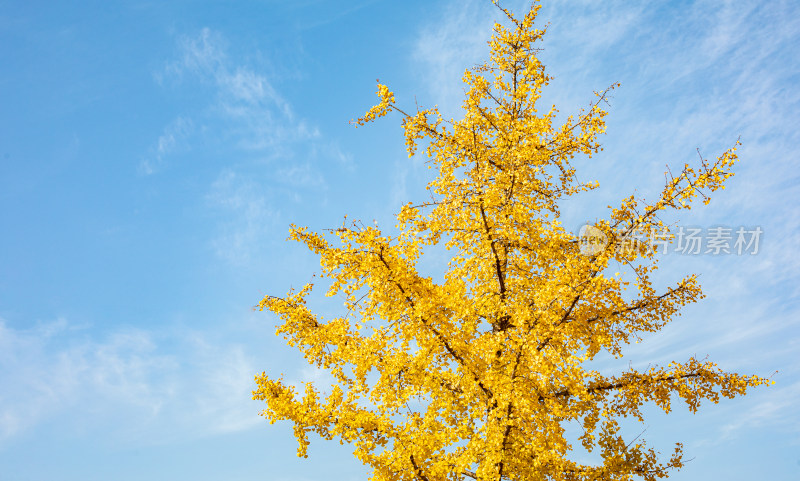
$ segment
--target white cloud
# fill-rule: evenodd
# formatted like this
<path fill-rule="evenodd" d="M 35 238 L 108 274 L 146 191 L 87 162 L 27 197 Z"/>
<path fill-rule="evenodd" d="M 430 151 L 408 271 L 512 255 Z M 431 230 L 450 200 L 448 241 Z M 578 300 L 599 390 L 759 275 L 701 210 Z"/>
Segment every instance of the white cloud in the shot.
<path fill-rule="evenodd" d="M 353 157 L 350 153 L 343 151 L 338 142 L 334 141 L 328 142 L 317 142 L 312 145 L 311 157 L 317 159 L 331 159 L 336 161 L 342 169 L 343 168 L 349 172 L 355 172 L 355 165 Z"/>
<path fill-rule="evenodd" d="M 114 333 L 102 342 L 84 342 L 64 320 L 27 330 L 18 330 L 8 327 L 0 319 L 0 339 L 3 355 L 0 359 L 3 385 L 8 387 L 0 399 L 0 441 L 11 437 L 68 408 L 93 410 L 97 403 L 122 403 L 121 408 L 134 411 L 145 417 L 157 415 L 164 400 L 163 386 L 150 385 L 151 373 L 174 367 L 173 360 L 158 354 L 150 336 L 140 331 L 120 331 Z"/>
<path fill-rule="evenodd" d="M 227 43 L 222 35 L 205 27 L 197 36 L 184 36 L 179 39 L 180 58 L 167 64 L 163 71 L 156 74 L 157 80 L 163 81 L 164 76 L 175 76 L 181 79 L 186 72 L 197 75 L 206 76 L 215 76 L 227 61 Z"/>
<path fill-rule="evenodd" d="M 299 200 L 299 189 L 325 189 L 327 183 L 319 162 L 334 161 L 349 172 L 355 170 L 352 156 L 342 150 L 338 143 L 325 138 L 313 122 L 297 117 L 289 102 L 280 95 L 268 77 L 252 65 L 230 53 L 232 49 L 221 33 L 205 28 L 195 35 L 183 36 L 178 39 L 178 55 L 156 74 L 156 80 L 165 87 L 193 89 L 211 92 L 210 100 L 198 99 L 201 108 L 180 114 L 165 128 L 140 167 L 142 173 L 151 174 L 166 164 L 168 156 L 200 151 L 196 147 L 202 143 L 204 157 L 215 151 L 224 152 L 224 163 L 208 191 L 206 201 L 219 212 L 225 213 L 211 242 L 216 253 L 226 261 L 239 265 L 248 262 L 264 241 L 277 215 L 277 209 L 269 204 L 270 196 Z M 252 171 L 266 172 L 270 163 L 276 164 L 271 176 L 251 175 Z"/>
<path fill-rule="evenodd" d="M 793 384 L 782 386 L 778 384 L 771 386 L 769 396 L 762 393 L 758 394 L 759 401 L 751 405 L 743 412 L 738 412 L 733 416 L 728 416 L 725 423 L 721 426 L 718 437 L 712 440 L 706 440 L 706 444 L 720 443 L 734 439 L 746 432 L 767 427 L 787 431 L 796 440 L 800 440 L 800 417 L 797 413 L 795 400 L 800 396 L 800 382 L 794 382 Z"/>
<path fill-rule="evenodd" d="M 178 42 L 178 57 L 154 75 L 160 85 L 197 89 L 198 85 L 213 92 L 210 102 L 199 98 L 200 108 L 192 107 L 193 114 L 181 113 L 166 128 L 153 147 L 151 155 L 142 163 L 141 171 L 148 174 L 164 163 L 165 158 L 182 147 L 182 151 L 190 150 L 199 140 L 192 135 L 202 131 L 204 145 L 220 145 L 227 150 L 233 147 L 241 152 L 256 152 L 269 158 L 290 157 L 295 143 L 312 140 L 319 137 L 319 131 L 305 120 L 297 119 L 289 103 L 279 95 L 266 75 L 230 55 L 228 43 L 220 33 L 204 28 L 197 35 L 181 37 Z"/>
<path fill-rule="evenodd" d="M 253 104 L 264 101 L 267 98 L 283 107 L 283 111 L 287 116 L 291 116 L 291 112 L 287 104 L 280 99 L 272 87 L 267 81 L 265 77 L 257 74 L 250 70 L 239 66 L 234 73 L 218 72 L 217 82 L 226 94 L 230 95 L 234 100 L 238 100 L 246 103 Z"/>
<path fill-rule="evenodd" d="M 103 429 L 104 433 L 137 442 L 158 442 L 180 437 L 193 437 L 249 429 L 260 422 L 258 404 L 250 399 L 258 363 L 245 345 L 223 342 L 221 332 L 198 332 L 185 329 L 167 330 L 116 329 L 102 338 L 90 336 L 91 331 L 77 328 L 62 320 L 30 329 L 14 329 L 0 319 L 0 417 L 0 446 L 46 422 L 83 430 Z M 117 428 L 111 433 L 105 432 L 111 419 Z"/>
<path fill-rule="evenodd" d="M 203 396 L 196 399 L 195 404 L 197 408 L 196 417 L 205 420 L 206 425 L 203 429 L 209 429 L 215 433 L 233 432 L 252 428 L 264 420 L 257 415 L 258 411 L 257 406 L 248 401 L 255 386 L 254 377 L 258 367 L 243 345 L 233 345 L 221 346 L 211 340 L 209 336 L 196 334 L 191 337 L 192 352 L 196 363 L 194 367 L 203 373 L 205 383 Z"/>
<path fill-rule="evenodd" d="M 194 126 L 191 119 L 182 117 L 177 117 L 163 129 L 163 133 L 157 140 L 150 154 L 141 161 L 139 168 L 140 172 L 146 175 L 154 174 L 163 164 L 166 158 L 170 155 L 188 149 L 187 143 L 194 130 Z"/>
<path fill-rule="evenodd" d="M 310 162 L 306 162 L 302 164 L 279 169 L 277 174 L 283 182 L 292 186 L 318 187 L 325 187 L 325 182 L 321 173 L 312 166 Z"/>
<path fill-rule="evenodd" d="M 481 2 L 468 0 L 461 2 L 449 2 L 436 18 L 425 22 L 418 35 L 413 52 L 413 59 L 420 64 L 419 72 L 428 86 L 430 103 L 423 106 L 438 105 L 444 116 L 455 116 L 463 100 L 464 89 L 461 80 L 465 70 L 486 59 L 489 50 L 486 42 L 491 32 L 493 7 L 487 6 L 488 2 Z"/>
<path fill-rule="evenodd" d="M 270 205 L 263 187 L 253 180 L 231 170 L 225 170 L 215 180 L 207 197 L 212 206 L 222 210 L 226 219 L 218 228 L 218 232 L 212 243 L 218 256 L 236 265 L 243 265 L 249 261 L 257 248 L 261 239 L 265 238 L 274 224 L 277 214 Z"/>

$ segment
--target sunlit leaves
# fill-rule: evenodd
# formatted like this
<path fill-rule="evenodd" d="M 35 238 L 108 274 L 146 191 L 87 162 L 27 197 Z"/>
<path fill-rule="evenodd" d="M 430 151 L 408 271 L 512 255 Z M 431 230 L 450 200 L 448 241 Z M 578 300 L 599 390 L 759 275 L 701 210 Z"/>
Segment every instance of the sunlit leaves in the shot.
<path fill-rule="evenodd" d="M 556 107 L 537 109 L 542 89 L 550 81 L 535 54 L 544 31 L 534 28 L 537 4 L 521 20 L 495 2 L 505 17 L 490 39 L 490 61 L 464 73 L 466 89 L 462 120 L 444 120 L 437 109 L 401 110 L 387 86 L 378 84 L 379 103 L 355 122 L 360 126 L 394 111 L 401 116 L 409 155 L 418 155 L 421 146 L 437 176 L 428 186 L 432 199 L 420 204 L 408 203 L 397 213 L 397 235 L 388 235 L 377 227 L 351 223 L 321 235 L 293 225 L 289 238 L 303 243 L 320 258 L 321 276 L 329 282 L 327 295 L 342 298 L 348 314 L 325 321 L 305 306 L 312 284 L 281 298 L 268 296 L 258 306 L 274 313 L 283 321 L 277 331 L 312 364 L 331 373 L 333 386 L 306 385 L 303 392 L 261 373 L 253 397 L 267 402 L 266 418 L 292 421 L 299 444 L 298 454 L 305 457 L 310 433 L 352 444 L 356 456 L 372 469 L 372 480 L 510 479 L 523 480 L 655 479 L 682 465 L 680 444 L 665 462 L 639 438 L 624 440 L 617 421 L 624 416 L 642 420 L 641 406 L 651 402 L 668 413 L 679 399 L 694 413 L 703 402 L 744 394 L 748 387 L 769 383 L 763 378 L 726 373 L 712 363 L 695 360 L 605 377 L 590 368 L 589 362 L 602 351 L 621 358 L 626 345 L 646 333 L 658 331 L 685 306 L 704 297 L 695 276 L 688 276 L 659 293 L 651 282 L 657 259 L 643 243 L 622 249 L 623 239 L 633 232 L 667 228 L 658 216 L 666 210 L 688 209 L 697 198 L 705 200 L 731 176 L 736 149 L 668 175 L 664 189 L 652 203 L 626 197 L 594 226 L 609 242 L 591 255 L 581 255 L 577 236 L 561 227 L 559 204 L 562 199 L 597 187 L 596 182 L 579 183 L 572 161 L 591 157 L 600 150 L 599 136 L 605 132 L 604 90 L 587 109 L 556 126 Z M 441 284 L 419 272 L 417 263 L 426 248 L 446 247 L 451 259 Z M 580 423 L 583 433 L 577 440 L 585 449 L 601 453 L 602 462 L 592 466 L 569 459 L 572 447 L 565 434 L 566 423 Z M 617 275 L 622 267 L 634 271 L 634 286 Z"/>

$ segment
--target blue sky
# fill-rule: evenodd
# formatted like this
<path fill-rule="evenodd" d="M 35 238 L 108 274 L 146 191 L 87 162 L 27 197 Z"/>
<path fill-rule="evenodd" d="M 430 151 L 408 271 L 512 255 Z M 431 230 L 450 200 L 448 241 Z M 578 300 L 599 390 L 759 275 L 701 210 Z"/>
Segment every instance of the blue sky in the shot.
<path fill-rule="evenodd" d="M 357 130 L 347 123 L 373 105 L 376 78 L 392 87 L 400 104 L 439 105 L 447 115 L 458 116 L 462 71 L 486 57 L 488 34 L 497 14 L 487 0 L 379 2 L 330 1 L 0 2 L 0 408 L 0 468 L 3 480 L 256 480 L 354 480 L 366 477 L 345 446 L 312 441 L 309 460 L 297 459 L 290 425 L 267 425 L 250 395 L 256 372 L 284 373 L 295 382 L 324 379 L 274 335 L 275 317 L 251 309 L 266 294 L 281 294 L 306 282 L 317 268 L 315 257 L 285 240 L 289 222 L 321 229 L 337 226 L 345 215 L 389 226 L 400 204 L 422 197 L 429 174 L 421 158 L 407 159 L 397 116 Z M 800 5 L 793 1 L 545 1 L 539 19 L 550 24 L 541 56 L 554 80 L 542 102 L 557 105 L 564 117 L 589 104 L 595 91 L 621 81 L 611 100 L 603 154 L 577 164 L 582 179 L 599 179 L 601 188 L 570 203 L 564 221 L 575 230 L 632 192 L 650 199 L 663 184 L 663 171 L 696 160 L 696 149 L 712 157 L 742 138 L 737 174 L 707 208 L 669 219 L 685 226 L 763 229 L 757 255 L 665 255 L 659 273 L 665 285 L 687 272 L 697 272 L 708 296 L 661 332 L 632 347 L 621 362 L 604 361 L 607 369 L 707 356 L 728 370 L 773 377 L 777 384 L 690 414 L 680 405 L 669 417 L 653 410 L 646 437 L 666 454 L 680 440 L 691 463 L 670 479 L 791 480 L 800 477 L 800 417 L 794 403 L 800 398 L 798 272 L 800 265 L 800 180 L 796 150 L 800 142 Z M 314 299 L 317 310 L 337 309 L 329 300 Z M 507 2 L 519 12 L 524 2 Z"/>

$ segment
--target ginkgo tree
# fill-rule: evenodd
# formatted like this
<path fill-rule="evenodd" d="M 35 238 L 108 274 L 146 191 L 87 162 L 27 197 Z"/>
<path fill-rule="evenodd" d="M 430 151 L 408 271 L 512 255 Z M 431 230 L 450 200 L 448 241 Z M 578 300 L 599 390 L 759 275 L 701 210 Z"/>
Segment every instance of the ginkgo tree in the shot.
<path fill-rule="evenodd" d="M 749 387 L 772 383 L 765 378 L 724 372 L 713 363 L 694 359 L 606 376 L 592 369 L 592 360 L 602 352 L 620 358 L 627 343 L 659 330 L 685 306 L 704 297 L 694 274 L 659 292 L 650 280 L 659 260 L 646 243 L 628 243 L 633 232 L 670 232 L 659 216 L 665 211 L 690 208 L 695 200 L 705 201 L 732 175 L 736 145 L 714 160 L 703 159 L 669 177 L 658 198 L 649 203 L 629 196 L 592 227 L 605 241 L 582 253 L 579 235 L 566 231 L 560 222 L 560 201 L 599 186 L 577 180 L 574 159 L 591 157 L 601 149 L 598 136 L 604 132 L 606 90 L 585 110 L 556 126 L 556 108 L 540 111 L 536 104 L 549 80 L 535 48 L 545 32 L 533 25 L 539 6 L 535 2 L 522 18 L 493 1 L 505 18 L 493 27 L 489 61 L 464 73 L 466 92 L 461 120 L 445 120 L 436 108 L 403 111 L 386 85 L 379 85 L 380 102 L 355 123 L 359 126 L 393 112 L 401 117 L 409 156 L 424 148 L 436 177 L 429 183 L 430 201 L 401 206 L 393 236 L 375 227 L 354 223 L 320 233 L 292 225 L 289 238 L 303 243 L 319 257 L 329 296 L 341 296 L 348 314 L 325 321 L 306 306 L 312 283 L 283 297 L 266 296 L 258 305 L 282 319 L 277 331 L 313 365 L 330 373 L 332 385 L 296 387 L 279 377 L 258 374 L 253 398 L 267 402 L 262 414 L 272 422 L 287 420 L 293 423 L 299 456 L 306 456 L 310 434 L 352 445 L 355 455 L 371 470 L 371 480 L 579 480 L 656 479 L 683 465 L 680 443 L 666 460 L 640 438 L 624 439 L 620 422 L 624 416 L 643 421 L 641 406 L 651 402 L 669 413 L 673 401 L 683 400 L 694 413 L 702 402 L 744 394 Z M 446 247 L 450 261 L 440 283 L 418 271 L 418 263 L 425 250 Z M 579 443 L 601 461 L 587 464 L 574 460 L 573 443 Z M 578 425 L 578 436 L 571 442 L 566 429 Z M 632 270 L 631 281 L 618 274 L 620 269 Z"/>

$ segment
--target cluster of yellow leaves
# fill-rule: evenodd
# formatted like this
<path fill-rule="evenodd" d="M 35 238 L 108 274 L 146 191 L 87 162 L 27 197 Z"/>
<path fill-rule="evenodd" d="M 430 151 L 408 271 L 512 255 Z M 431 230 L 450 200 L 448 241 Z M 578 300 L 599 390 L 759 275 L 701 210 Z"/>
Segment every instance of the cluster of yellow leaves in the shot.
<path fill-rule="evenodd" d="M 377 118 L 382 117 L 389 113 L 394 103 L 394 94 L 390 91 L 386 85 L 378 83 L 378 90 L 376 93 L 381 99 L 380 103 L 372 107 L 364 116 L 357 119 L 356 121 L 352 122 L 356 127 L 361 126 Z"/>
<path fill-rule="evenodd" d="M 305 456 L 309 433 L 352 444 L 355 455 L 372 469 L 372 480 L 523 480 L 655 479 L 682 465 L 680 444 L 665 463 L 641 441 L 624 442 L 617 420 L 628 415 L 641 420 L 640 406 L 651 401 L 669 413 L 673 397 L 682 398 L 693 412 L 702 401 L 743 394 L 748 387 L 768 383 L 767 379 L 725 373 L 711 363 L 692 360 L 642 372 L 631 370 L 609 378 L 586 367 L 601 350 L 620 358 L 624 345 L 644 332 L 656 332 L 686 305 L 703 297 L 695 276 L 688 276 L 664 292 L 656 292 L 649 279 L 657 261 L 647 249 L 619 250 L 620 237 L 637 229 L 665 228 L 656 215 L 662 210 L 688 208 L 692 200 L 722 187 L 736 158 L 734 149 L 670 179 L 656 202 L 642 206 L 631 196 L 596 225 L 610 239 L 605 249 L 593 255 L 580 255 L 577 237 L 560 226 L 559 200 L 598 186 L 578 181 L 571 161 L 580 154 L 590 157 L 601 149 L 597 137 L 604 132 L 603 91 L 592 106 L 559 126 L 554 125 L 556 109 L 540 114 L 535 105 L 548 79 L 533 47 L 545 32 L 532 27 L 539 7 L 535 5 L 520 20 L 502 7 L 510 26 L 495 25 L 489 62 L 465 73 L 464 119 L 445 121 L 435 108 L 408 114 L 399 108 L 387 86 L 379 85 L 380 102 L 356 122 L 361 125 L 394 110 L 402 115 L 409 156 L 423 139 L 437 177 L 428 186 L 433 199 L 425 204 L 403 206 L 398 215 L 398 236 L 385 235 L 378 228 L 347 224 L 324 235 L 293 226 L 290 238 L 304 243 L 320 257 L 322 276 L 331 280 L 327 295 L 343 297 L 348 314 L 325 322 L 305 306 L 312 284 L 284 297 L 266 296 L 259 305 L 283 319 L 278 331 L 314 365 L 330 372 L 336 382 L 324 392 L 308 383 L 302 395 L 282 380 L 259 374 L 253 398 L 267 402 L 264 417 L 293 422 L 301 456 Z M 424 248 L 441 244 L 453 254 L 443 282 L 437 284 L 415 268 Z M 577 422 L 584 428 L 580 443 L 589 451 L 599 448 L 604 462 L 596 466 L 570 461 L 564 425 Z M 629 284 L 608 273 L 610 262 L 624 263 L 636 271 L 638 296 L 628 301 L 621 293 Z"/>

